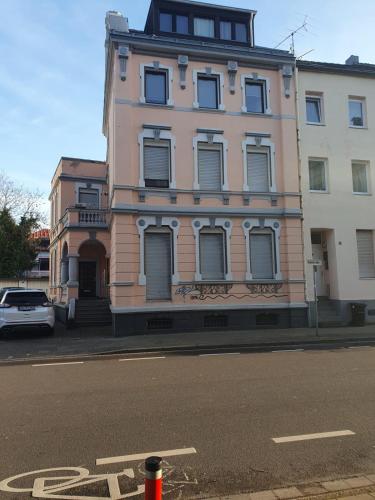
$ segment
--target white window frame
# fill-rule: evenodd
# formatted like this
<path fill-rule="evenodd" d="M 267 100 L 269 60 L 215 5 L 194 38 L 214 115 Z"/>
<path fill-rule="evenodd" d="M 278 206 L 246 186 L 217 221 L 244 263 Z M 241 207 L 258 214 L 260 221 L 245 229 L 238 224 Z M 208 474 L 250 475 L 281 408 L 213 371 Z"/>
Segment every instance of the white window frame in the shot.
<path fill-rule="evenodd" d="M 204 68 L 200 69 L 194 69 L 192 73 L 193 73 L 193 80 L 194 94 L 193 109 L 199 109 L 210 112 L 225 111 L 224 98 L 224 75 L 222 72 L 214 71 L 208 68 Z M 216 77 L 218 80 L 218 86 L 217 90 L 218 92 L 218 108 L 215 109 L 200 107 L 198 99 L 198 75 L 209 77 Z"/>
<path fill-rule="evenodd" d="M 270 171 L 271 176 L 269 190 L 271 192 L 277 192 L 276 177 L 275 152 L 275 145 L 269 138 L 256 136 L 249 136 L 242 142 L 243 162 L 243 180 L 244 178 L 243 187 L 243 191 L 250 191 L 248 180 L 247 171 L 247 154 L 248 146 L 256 148 L 259 148 L 260 152 L 263 148 L 268 148 L 269 153 Z"/>
<path fill-rule="evenodd" d="M 265 219 L 264 222 L 257 218 L 252 218 L 243 220 L 242 227 L 244 232 L 246 249 L 246 281 L 275 281 L 283 279 L 280 267 L 280 240 L 281 224 L 278 219 Z M 274 234 L 274 238 L 275 260 L 274 264 L 277 270 L 274 274 L 273 280 L 267 280 L 269 279 L 262 280 L 253 278 L 251 270 L 250 253 L 250 231 L 256 228 L 265 229 L 271 229 Z"/>
<path fill-rule="evenodd" d="M 324 104 L 323 93 L 317 92 L 307 91 L 305 94 L 305 114 L 306 124 L 311 125 L 321 126 L 326 124 L 325 123 Z M 319 101 L 319 105 L 320 121 L 318 122 L 312 122 L 308 121 L 307 116 L 307 107 L 306 102 L 308 98 L 313 99 Z"/>
<path fill-rule="evenodd" d="M 144 244 L 144 238 L 145 232 L 150 226 L 154 226 L 158 227 L 156 216 L 147 216 L 143 217 L 139 217 L 136 222 L 137 227 L 140 239 L 139 238 L 140 261 L 139 266 L 140 266 L 138 283 L 141 285 L 146 285 L 145 263 Z M 180 226 L 180 222 L 175 217 L 161 217 L 160 224 L 161 227 L 169 227 L 172 233 L 173 249 L 172 262 L 173 262 L 172 285 L 177 285 L 179 282 L 178 263 L 177 240 Z"/>
<path fill-rule="evenodd" d="M 99 204 L 98 209 L 102 209 L 101 199 L 102 201 L 102 184 L 99 184 L 87 182 L 76 182 L 75 185 L 75 194 L 76 204 L 79 204 L 79 192 L 81 188 L 84 189 L 96 189 L 98 192 L 98 202 L 99 200 L 98 206 Z"/>
<path fill-rule="evenodd" d="M 328 165 L 328 159 L 326 158 L 314 157 L 308 157 L 307 161 L 308 163 L 308 174 L 309 192 L 314 193 L 328 194 L 329 192 L 329 186 Z M 322 161 L 324 164 L 325 184 L 325 190 L 315 190 L 310 188 L 310 161 Z"/>
<path fill-rule="evenodd" d="M 175 160 L 176 140 L 174 135 L 170 131 L 158 129 L 159 139 L 162 140 L 169 140 L 170 144 L 170 176 L 169 189 L 176 189 L 176 175 Z M 156 126 L 155 129 L 149 128 L 143 129 L 143 131 L 138 134 L 139 154 L 139 187 L 145 187 L 144 170 L 144 140 L 146 139 L 158 141 L 155 137 L 155 131 L 157 128 Z M 164 190 L 169 188 L 158 188 Z M 159 189 L 157 188 L 147 188 L 150 189 Z"/>
<path fill-rule="evenodd" d="M 355 230 L 356 244 L 356 252 L 357 260 L 358 276 L 360 280 L 374 280 L 375 276 L 361 276 L 360 271 L 359 259 L 358 246 L 358 232 L 364 231 L 371 232 L 373 248 L 373 257 L 375 261 L 375 238 L 374 239 L 375 234 L 373 229 L 357 229 Z M 375 267 L 375 262 L 374 263 L 374 269 Z"/>
<path fill-rule="evenodd" d="M 355 96 L 350 96 L 349 94 L 348 99 L 348 110 L 349 128 L 353 128 L 362 129 L 367 128 L 367 118 L 366 105 L 366 101 L 365 97 Z M 362 105 L 362 115 L 363 125 L 352 125 L 350 119 L 350 102 L 360 102 Z"/>
<path fill-rule="evenodd" d="M 198 133 L 193 139 L 194 172 L 194 176 L 193 187 L 194 190 L 200 190 L 199 178 L 198 157 L 198 149 L 199 143 L 216 144 L 221 144 L 222 146 L 222 191 L 226 191 L 229 189 L 228 182 L 227 159 L 228 145 L 228 141 L 224 138 L 222 134 L 213 134 L 212 141 L 207 137 L 211 134 L 203 133 Z"/>
<path fill-rule="evenodd" d="M 253 115 L 271 115 L 272 113 L 270 102 L 270 93 L 271 89 L 270 82 L 270 78 L 260 75 L 256 73 L 250 74 L 242 74 L 241 77 L 242 103 L 241 109 L 243 113 L 247 113 Z M 248 83 L 262 83 L 264 86 L 264 100 L 265 98 L 264 107 L 264 113 L 258 113 L 247 111 L 246 100 L 246 81 L 251 81 Z"/>
<path fill-rule="evenodd" d="M 367 196 L 371 194 L 370 183 L 370 165 L 369 161 L 363 160 L 352 160 L 351 163 L 352 183 L 353 193 L 354 195 L 363 196 Z M 367 191 L 365 192 L 358 192 L 354 191 L 353 174 L 353 164 L 357 164 L 361 165 L 366 168 L 365 169 L 366 175 Z"/>
<path fill-rule="evenodd" d="M 174 104 L 172 92 L 173 88 L 173 67 L 160 64 L 156 61 L 151 63 L 140 64 L 140 103 L 145 104 L 151 106 L 173 106 Z M 152 71 L 156 71 L 160 70 L 167 71 L 168 98 L 167 99 L 166 104 L 147 103 L 145 95 L 145 69 L 149 69 Z"/>
<path fill-rule="evenodd" d="M 202 281 L 206 282 L 210 280 L 203 280 L 200 270 L 200 231 L 205 228 L 209 229 L 212 228 L 210 218 L 197 218 L 192 221 L 192 224 L 195 241 L 195 263 L 196 267 L 195 276 L 195 281 Z M 215 218 L 214 228 L 222 228 L 225 235 L 225 259 L 226 257 L 225 267 L 226 273 L 223 281 L 232 280 L 231 263 L 230 241 L 232 229 L 232 223 L 229 219 L 221 218 Z M 220 280 L 212 280 L 216 282 Z"/>

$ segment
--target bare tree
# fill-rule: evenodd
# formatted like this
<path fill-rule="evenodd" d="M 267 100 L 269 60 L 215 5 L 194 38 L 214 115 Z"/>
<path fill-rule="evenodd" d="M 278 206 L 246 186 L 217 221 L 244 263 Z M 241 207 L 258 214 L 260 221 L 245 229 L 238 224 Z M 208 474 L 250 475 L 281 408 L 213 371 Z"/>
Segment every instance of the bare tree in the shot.
<path fill-rule="evenodd" d="M 43 210 L 43 193 L 38 190 L 31 190 L 22 184 L 17 183 L 4 172 L 0 171 L 0 212 L 7 209 L 13 217 L 18 220 L 22 217 L 32 217 L 45 224 L 47 217 Z"/>

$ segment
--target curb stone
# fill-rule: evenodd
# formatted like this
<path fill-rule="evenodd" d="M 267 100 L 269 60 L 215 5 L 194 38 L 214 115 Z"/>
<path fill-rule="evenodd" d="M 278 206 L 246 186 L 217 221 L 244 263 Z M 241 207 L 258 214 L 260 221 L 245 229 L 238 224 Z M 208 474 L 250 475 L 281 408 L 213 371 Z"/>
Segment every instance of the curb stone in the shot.
<path fill-rule="evenodd" d="M 367 474 L 369 475 L 351 476 L 335 480 L 301 484 L 293 486 L 236 495 L 227 495 L 216 497 L 208 497 L 212 500 L 289 500 L 300 499 L 309 500 L 317 500 L 322 499 L 326 500 L 340 498 L 344 500 L 375 500 L 375 474 Z"/>
<path fill-rule="evenodd" d="M 26 364 L 49 361 L 70 360 L 91 360 L 102 359 L 126 355 L 135 356 L 143 354 L 167 353 L 172 354 L 190 354 L 199 353 L 212 350 L 222 351 L 229 350 L 239 350 L 250 353 L 268 352 L 274 349 L 279 350 L 283 347 L 303 348 L 307 350 L 318 348 L 318 346 L 335 348 L 353 345 L 360 347 L 363 342 L 370 342 L 372 347 L 375 347 L 374 338 L 362 337 L 364 338 L 337 338 L 327 339 L 321 338 L 318 340 L 310 339 L 307 341 L 290 341 L 270 342 L 254 344 L 231 344 L 193 345 L 189 346 L 185 345 L 148 347 L 128 348 L 121 348 L 94 352 L 76 353 L 68 353 L 60 354 L 52 353 L 44 355 L 31 355 L 26 358 L 9 357 L 0 360 L 0 365 L 11 365 Z"/>

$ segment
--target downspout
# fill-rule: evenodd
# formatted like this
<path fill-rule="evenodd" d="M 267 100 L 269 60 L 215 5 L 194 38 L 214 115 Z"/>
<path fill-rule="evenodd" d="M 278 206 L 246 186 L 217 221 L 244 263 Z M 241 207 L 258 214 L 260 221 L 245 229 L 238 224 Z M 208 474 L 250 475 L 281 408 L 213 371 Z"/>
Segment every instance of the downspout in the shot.
<path fill-rule="evenodd" d="M 298 60 L 294 59 L 294 73 L 295 95 L 296 121 L 297 146 L 298 164 L 299 190 L 301 194 L 300 199 L 300 208 L 302 211 L 302 241 L 303 259 L 304 281 L 304 285 L 305 301 L 308 306 L 308 323 L 310 327 L 312 325 L 312 321 L 310 308 L 307 299 L 307 282 L 306 267 L 305 242 L 305 224 L 303 204 L 304 200 L 302 188 L 302 164 L 300 132 L 300 112 L 299 99 L 298 72 L 297 61 Z"/>

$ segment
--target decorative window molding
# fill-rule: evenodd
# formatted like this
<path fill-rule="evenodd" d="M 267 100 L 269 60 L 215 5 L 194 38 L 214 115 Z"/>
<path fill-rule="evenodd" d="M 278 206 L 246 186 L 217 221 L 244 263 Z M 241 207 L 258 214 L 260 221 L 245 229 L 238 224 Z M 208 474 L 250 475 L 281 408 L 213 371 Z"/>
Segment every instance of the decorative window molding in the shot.
<path fill-rule="evenodd" d="M 229 82 L 229 89 L 231 94 L 235 94 L 235 82 L 236 76 L 238 69 L 238 63 L 235 61 L 228 61 L 227 66 Z"/>
<path fill-rule="evenodd" d="M 148 227 L 155 226 L 160 228 L 165 227 L 169 227 L 172 232 L 173 247 L 172 262 L 172 285 L 177 285 L 179 281 L 178 266 L 177 240 L 179 231 L 180 223 L 177 218 L 171 217 L 145 216 L 137 219 L 136 225 L 138 229 L 140 240 L 140 264 L 139 279 L 138 281 L 139 285 L 146 285 L 145 263 L 144 244 L 144 234 Z"/>
<path fill-rule="evenodd" d="M 144 128 L 142 132 L 138 134 L 139 152 L 139 187 L 145 187 L 144 170 L 144 140 L 147 139 L 155 140 L 156 142 L 159 140 L 170 140 L 170 178 L 169 189 L 176 189 L 175 161 L 175 157 L 176 141 L 175 137 L 169 130 L 165 130 L 162 125 L 159 126 L 155 125 L 155 128 Z"/>
<path fill-rule="evenodd" d="M 124 45 L 119 45 L 118 49 L 118 53 L 120 69 L 120 77 L 121 81 L 125 81 L 126 80 L 127 72 L 127 60 L 129 56 L 129 47 Z"/>
<path fill-rule="evenodd" d="M 280 270 L 280 233 L 281 229 L 280 225 L 280 221 L 276 219 L 251 218 L 243 220 L 242 227 L 244 232 L 246 248 L 246 265 L 247 269 L 246 274 L 246 280 L 250 281 L 254 279 L 251 272 L 250 253 L 250 231 L 256 228 L 263 229 L 271 229 L 274 234 L 274 265 L 275 267 L 274 280 L 282 280 L 282 274 Z"/>
<path fill-rule="evenodd" d="M 101 204 L 102 196 L 102 188 L 103 188 L 102 184 L 99 184 L 87 182 L 79 182 L 75 183 L 75 194 L 76 204 L 79 204 L 79 193 L 81 188 L 86 189 L 94 189 L 98 191 L 98 200 L 99 204 L 98 208 L 100 209 L 102 208 Z"/>
<path fill-rule="evenodd" d="M 168 93 L 167 97 L 166 104 L 160 104 L 160 106 L 172 106 L 174 105 L 172 93 L 173 87 L 173 67 L 169 66 L 161 65 L 158 61 L 154 61 L 149 63 L 144 64 L 140 64 L 140 103 L 146 104 L 145 89 L 145 70 L 148 69 L 154 71 L 163 70 L 167 72 L 167 77 L 166 79 L 168 87 Z"/>
<path fill-rule="evenodd" d="M 270 78 L 260 75 L 256 72 L 249 74 L 242 74 L 241 77 L 242 102 L 242 109 L 241 107 L 242 112 L 247 113 L 246 96 L 246 82 L 253 83 L 259 83 L 263 85 L 264 113 L 268 115 L 272 114 L 270 103 Z M 257 114 L 262 114 L 261 112 Z"/>
<path fill-rule="evenodd" d="M 186 87 L 186 68 L 187 70 L 189 60 L 187 55 L 179 55 L 178 58 L 178 65 L 180 76 L 180 85 L 181 89 L 185 89 Z"/>
<path fill-rule="evenodd" d="M 225 267 L 226 271 L 225 276 L 225 280 L 232 280 L 231 264 L 230 243 L 232 228 L 232 224 L 231 220 L 224 218 L 218 218 L 212 217 L 210 218 L 197 218 L 192 221 L 192 225 L 195 239 L 195 264 L 196 268 L 195 277 L 195 281 L 202 281 L 202 276 L 200 270 L 200 231 L 206 228 L 213 229 L 218 227 L 222 228 L 225 233 L 225 260 L 226 258 Z"/>
<path fill-rule="evenodd" d="M 212 71 L 211 67 L 207 67 L 200 70 L 193 70 L 193 77 L 194 97 L 193 108 L 200 109 L 198 97 L 198 76 L 202 75 L 208 77 L 217 77 L 218 79 L 217 92 L 218 90 L 218 105 L 217 110 L 224 111 L 225 109 L 223 100 L 224 94 L 224 74 L 221 72 Z M 209 109 L 211 108 L 201 108 L 204 109 Z M 214 111 L 216 109 L 212 109 Z"/>
<path fill-rule="evenodd" d="M 275 145 L 269 138 L 264 135 L 254 133 L 254 135 L 247 135 L 245 140 L 242 141 L 243 163 L 243 173 L 244 177 L 243 190 L 246 191 L 250 191 L 247 175 L 247 154 L 248 146 L 256 148 L 259 148 L 260 152 L 262 151 L 262 148 L 268 148 L 269 154 L 270 175 L 269 184 L 269 192 L 277 192 L 276 179 L 275 152 Z"/>
<path fill-rule="evenodd" d="M 222 144 L 222 167 L 223 171 L 222 180 L 223 178 L 222 190 L 225 191 L 229 190 L 228 182 L 227 159 L 228 146 L 228 142 L 220 132 L 220 134 L 212 130 L 205 133 L 198 133 L 193 139 L 194 170 L 193 190 L 200 190 L 199 179 L 198 156 L 198 147 L 199 143 L 218 144 Z"/>
<path fill-rule="evenodd" d="M 291 82 L 293 75 L 293 69 L 292 65 L 283 65 L 282 69 L 282 73 L 284 88 L 284 94 L 286 98 L 290 98 L 290 88 Z"/>

